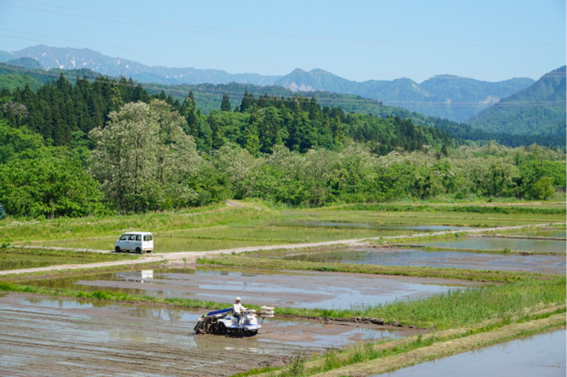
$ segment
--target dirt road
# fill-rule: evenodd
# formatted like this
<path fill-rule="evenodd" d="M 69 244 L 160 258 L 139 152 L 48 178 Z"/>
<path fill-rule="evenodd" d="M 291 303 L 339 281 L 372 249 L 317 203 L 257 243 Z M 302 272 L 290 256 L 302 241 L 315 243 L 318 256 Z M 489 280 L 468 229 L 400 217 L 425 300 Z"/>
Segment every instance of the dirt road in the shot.
<path fill-rule="evenodd" d="M 278 245 L 245 247 L 239 248 L 195 252 L 189 251 L 185 252 L 157 253 L 134 260 L 74 265 L 65 265 L 26 269 L 0 271 L 0 275 L 40 272 L 47 271 L 83 269 L 122 265 L 133 265 L 142 263 L 153 262 L 183 260 L 187 263 L 195 263 L 198 258 L 221 254 L 236 254 L 240 253 L 260 250 L 293 249 L 342 245 L 351 246 L 374 240 L 379 240 L 388 241 L 409 238 L 419 238 L 452 234 L 459 233 L 475 233 L 510 230 L 531 227 L 538 227 L 550 225 L 559 225 L 563 223 L 539 224 L 504 227 L 457 230 L 443 231 L 431 233 L 423 233 L 407 235 L 378 237 L 359 239 L 352 239 L 321 242 Z M 40 248 L 66 250 L 82 251 L 105 252 L 110 253 L 114 251 L 46 247 L 38 246 L 20 246 L 25 248 Z M 20 247 L 14 245 L 11 247 Z"/>

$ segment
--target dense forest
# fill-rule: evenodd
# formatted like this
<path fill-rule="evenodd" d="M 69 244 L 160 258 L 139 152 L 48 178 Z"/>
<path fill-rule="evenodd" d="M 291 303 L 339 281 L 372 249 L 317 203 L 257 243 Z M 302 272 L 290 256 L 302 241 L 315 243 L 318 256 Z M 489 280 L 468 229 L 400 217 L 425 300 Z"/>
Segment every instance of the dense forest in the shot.
<path fill-rule="evenodd" d="M 389 116 L 412 120 L 415 125 L 435 127 L 458 138 L 474 141 L 481 144 L 492 141 L 511 147 L 526 146 L 533 144 L 565 149 L 565 139 L 554 135 L 514 135 L 507 133 L 493 133 L 474 128 L 469 125 L 442 119 L 430 117 L 398 107 L 385 105 L 380 101 L 354 95 L 315 91 L 303 95 L 316 98 L 317 103 L 323 107 L 341 108 L 347 113 L 353 112 L 385 118 Z M 233 104 L 238 105 L 246 92 L 253 95 L 257 98 L 266 94 L 270 96 L 289 98 L 293 98 L 294 94 L 291 90 L 277 86 L 271 86 L 259 87 L 254 85 L 233 83 L 227 84 L 169 85 L 143 83 L 142 86 L 151 97 L 158 95 L 163 98 L 162 91 L 170 102 L 183 102 L 187 95 L 191 91 L 198 110 L 203 114 L 220 109 L 223 99 L 226 95 Z M 0 87 L 12 92 L 17 88 L 24 89 L 27 84 L 34 92 L 43 85 L 58 80 L 62 73 L 66 74 L 69 81 L 74 83 L 86 77 L 91 83 L 101 75 L 87 69 L 67 71 L 55 69 L 49 71 L 31 70 L 0 64 Z M 117 79 L 118 86 L 129 86 L 134 88 L 141 84 L 131 80 Z"/>
<path fill-rule="evenodd" d="M 35 92 L 27 85 L 22 91 L 18 87 L 12 92 L 4 88 L 0 92 L 3 110 L 0 114 L 13 127 L 27 126 L 30 130 L 39 133 L 44 139 L 52 141 L 54 146 L 70 146 L 77 135 L 85 135 L 94 128 L 104 126 L 111 112 L 118 111 L 123 104 L 133 102 L 149 102 L 153 99 L 162 99 L 187 120 L 185 131 L 194 137 L 200 151 L 218 150 L 225 142 L 234 142 L 256 155 L 260 152 L 270 152 L 272 147 L 279 143 L 293 150 L 304 152 L 313 147 L 339 149 L 348 138 L 358 142 L 372 142 L 380 153 L 385 154 L 398 147 L 410 151 L 421 148 L 425 144 L 439 146 L 459 141 L 432 127 L 418 127 L 410 120 L 389 117 L 384 119 L 374 116 L 351 113 L 347 114 L 340 108 L 321 107 L 314 97 L 310 99 L 295 95 L 289 98 L 264 95 L 257 98 L 246 92 L 240 105 L 232 107 L 226 94 L 220 110 L 204 116 L 198 109 L 192 92 L 181 102 L 163 93 L 151 95 L 139 85 L 135 86 L 132 80 L 121 79 L 120 82 L 100 76 L 91 83 L 87 78 L 79 78 L 74 86 L 61 74 L 60 78 L 50 84 L 43 85 Z"/>
<path fill-rule="evenodd" d="M 22 217 L 82 216 L 110 213 L 140 212 L 202 205 L 230 198 L 255 198 L 296 206 L 313 206 L 349 202 L 380 202 L 404 198 L 424 199 L 447 194 L 458 200 L 481 196 L 547 199 L 565 191 L 565 152 L 536 146 L 511 149 L 492 143 L 479 147 L 432 127 L 415 125 L 411 120 L 391 116 L 383 118 L 320 105 L 315 98 L 245 94 L 237 104 L 224 94 L 219 109 L 205 115 L 198 108 L 192 91 L 180 102 L 164 92 L 151 94 L 132 81 L 99 77 L 92 81 L 85 77 L 77 79 L 74 85 L 62 75 L 57 80 L 39 87 L 0 91 L 0 202 L 8 215 Z"/>

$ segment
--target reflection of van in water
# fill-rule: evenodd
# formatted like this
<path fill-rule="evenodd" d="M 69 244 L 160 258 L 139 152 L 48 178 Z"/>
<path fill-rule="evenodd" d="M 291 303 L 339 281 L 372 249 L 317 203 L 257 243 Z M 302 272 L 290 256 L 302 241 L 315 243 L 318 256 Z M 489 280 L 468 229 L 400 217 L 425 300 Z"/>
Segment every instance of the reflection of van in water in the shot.
<path fill-rule="evenodd" d="M 148 252 L 152 252 L 154 248 L 153 237 L 152 233 L 146 232 L 128 232 L 130 233 L 125 233 L 116 241 L 115 248 L 115 252 L 128 251 L 136 251 L 137 253 Z"/>

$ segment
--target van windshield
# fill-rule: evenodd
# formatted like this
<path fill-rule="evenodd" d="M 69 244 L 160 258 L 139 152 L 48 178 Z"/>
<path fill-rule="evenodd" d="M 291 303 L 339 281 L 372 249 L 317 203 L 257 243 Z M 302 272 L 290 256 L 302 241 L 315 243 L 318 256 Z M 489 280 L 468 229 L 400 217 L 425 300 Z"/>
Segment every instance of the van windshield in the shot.
<path fill-rule="evenodd" d="M 151 241 L 153 238 L 151 234 L 147 235 L 144 235 L 144 241 Z"/>
<path fill-rule="evenodd" d="M 124 240 L 123 241 L 128 239 L 128 235 L 122 235 L 120 238 L 120 240 Z"/>

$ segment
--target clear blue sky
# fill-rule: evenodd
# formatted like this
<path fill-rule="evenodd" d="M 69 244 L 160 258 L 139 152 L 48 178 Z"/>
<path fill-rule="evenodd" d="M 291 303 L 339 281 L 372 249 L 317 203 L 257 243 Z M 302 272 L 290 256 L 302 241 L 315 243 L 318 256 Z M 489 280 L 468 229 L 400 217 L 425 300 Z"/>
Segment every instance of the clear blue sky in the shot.
<path fill-rule="evenodd" d="M 222 69 L 232 73 L 250 72 L 283 75 L 296 68 L 306 69 L 321 68 L 351 80 L 388 79 L 407 77 L 420 82 L 436 74 L 450 74 L 490 81 L 497 81 L 515 77 L 538 78 L 545 73 L 566 64 L 566 0 L 527 1 L 523 0 L 495 0 L 457 1 L 453 0 L 341 1 L 326 0 L 296 1 L 184 1 L 102 0 L 81 2 L 66 0 L 0 0 L 0 50 L 13 51 L 39 44 L 57 47 L 91 48 L 104 54 L 133 60 L 149 65 Z"/>

